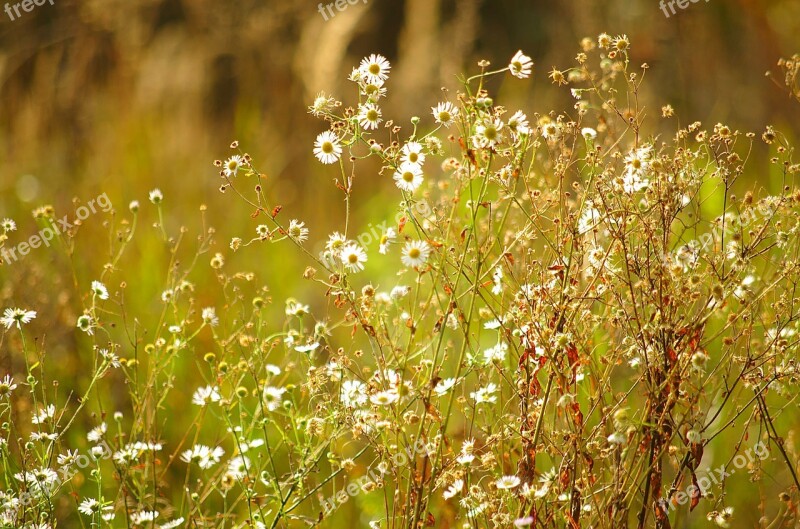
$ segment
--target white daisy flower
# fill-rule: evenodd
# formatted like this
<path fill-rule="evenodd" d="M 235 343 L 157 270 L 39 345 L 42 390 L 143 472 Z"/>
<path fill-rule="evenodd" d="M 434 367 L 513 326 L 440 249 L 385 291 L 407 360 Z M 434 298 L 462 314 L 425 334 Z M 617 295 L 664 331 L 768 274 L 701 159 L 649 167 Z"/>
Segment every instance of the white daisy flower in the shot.
<path fill-rule="evenodd" d="M 404 191 L 411 192 L 413 193 L 423 182 L 423 174 L 419 165 L 406 162 L 401 164 L 397 171 L 394 174 L 393 178 L 398 188 Z"/>
<path fill-rule="evenodd" d="M 372 54 L 362 60 L 358 69 L 358 73 L 361 75 L 360 79 L 365 79 L 369 82 L 381 82 L 388 79 L 389 71 L 391 68 L 390 62 L 384 57 L 378 54 Z"/>
<path fill-rule="evenodd" d="M 13 391 L 17 388 L 17 384 L 15 384 L 13 379 L 7 373 L 4 378 L 0 382 L 0 399 L 8 397 L 11 393 Z"/>
<path fill-rule="evenodd" d="M 149 192 L 149 200 L 154 204 L 160 204 L 163 200 L 163 193 L 157 188 L 156 188 Z"/>
<path fill-rule="evenodd" d="M 387 90 L 384 86 L 384 81 L 377 79 L 372 79 L 364 78 L 358 81 L 360 92 L 371 102 L 375 102 L 386 95 Z"/>
<path fill-rule="evenodd" d="M 511 74 L 520 79 L 529 78 L 532 72 L 533 62 L 531 58 L 523 54 L 521 50 L 518 50 L 512 58 L 508 67 Z"/>
<path fill-rule="evenodd" d="M 43 424 L 54 417 L 55 411 L 55 406 L 51 404 L 44 408 L 40 410 L 38 414 L 32 417 L 31 422 L 35 425 L 39 425 Z"/>
<path fill-rule="evenodd" d="M 93 319 L 89 314 L 84 314 L 79 316 L 76 323 L 76 327 L 91 336 L 94 334 L 94 330 L 95 324 Z"/>
<path fill-rule="evenodd" d="M 614 432 L 608 436 L 607 440 L 609 444 L 616 445 L 620 446 L 626 443 L 626 439 L 624 435 L 620 432 Z"/>
<path fill-rule="evenodd" d="M 497 266 L 493 274 L 493 282 L 492 293 L 495 295 L 500 295 L 503 290 L 502 278 L 503 280 L 503 272 L 501 267 Z"/>
<path fill-rule="evenodd" d="M 394 242 L 397 236 L 397 231 L 393 228 L 388 228 L 382 236 L 380 240 L 379 247 L 379 253 L 384 254 L 388 253 L 388 246 Z"/>
<path fill-rule="evenodd" d="M 228 466 L 228 473 L 234 480 L 241 480 L 247 476 L 247 472 L 251 465 L 248 457 L 241 455 L 230 460 Z"/>
<path fill-rule="evenodd" d="M 14 231 L 17 229 L 16 224 L 13 220 L 8 218 L 4 218 L 0 224 L 0 225 L 4 231 L 5 232 L 9 232 Z"/>
<path fill-rule="evenodd" d="M 192 449 L 184 451 L 180 456 L 181 460 L 187 463 L 195 463 L 202 469 L 208 469 L 220 462 L 221 457 L 224 455 L 224 451 L 221 447 L 211 448 L 201 444 L 197 444 Z"/>
<path fill-rule="evenodd" d="M 87 436 L 87 440 L 90 442 L 95 443 L 99 441 L 103 438 L 107 431 L 107 427 L 106 423 L 102 423 L 88 432 Z"/>
<path fill-rule="evenodd" d="M 183 517 L 180 517 L 165 523 L 157 525 L 157 529 L 174 529 L 183 525 L 185 520 Z"/>
<path fill-rule="evenodd" d="M 541 126 L 541 133 L 544 138 L 549 140 L 556 139 L 560 134 L 560 125 L 556 122 L 549 121 Z"/>
<path fill-rule="evenodd" d="M 493 394 L 496 393 L 498 389 L 497 385 L 493 383 L 489 383 L 484 387 L 479 389 L 475 392 L 470 392 L 470 397 L 474 400 L 476 404 L 487 403 L 495 403 L 497 400 L 497 396 Z"/>
<path fill-rule="evenodd" d="M 132 514 L 131 519 L 132 523 L 137 524 L 143 524 L 147 522 L 152 522 L 161 514 L 157 511 L 150 511 L 144 510 Z"/>
<path fill-rule="evenodd" d="M 391 405 L 399 399 L 399 394 L 395 391 L 389 390 L 377 393 L 370 396 L 370 402 L 375 405 L 384 406 Z"/>
<path fill-rule="evenodd" d="M 462 479 L 458 479 L 453 482 L 443 494 L 443 498 L 446 500 L 451 498 L 459 494 L 463 490 L 464 482 Z"/>
<path fill-rule="evenodd" d="M 585 127 L 581 129 L 581 134 L 585 139 L 589 140 L 593 140 L 596 138 L 597 134 L 596 130 L 592 128 L 586 127 Z"/>
<path fill-rule="evenodd" d="M 346 269 L 350 272 L 358 272 L 364 270 L 364 264 L 367 260 L 367 256 L 364 250 L 357 243 L 349 243 L 340 251 L 340 258 Z"/>
<path fill-rule="evenodd" d="M 360 105 L 357 119 L 361 127 L 366 130 L 376 130 L 382 121 L 382 113 L 379 107 L 374 103 L 365 103 L 367 104 Z"/>
<path fill-rule="evenodd" d="M 708 515 L 708 519 L 714 522 L 717 526 L 721 527 L 726 528 L 730 527 L 730 520 L 733 515 L 733 507 L 725 507 L 722 511 L 709 513 Z"/>
<path fill-rule="evenodd" d="M 256 227 L 256 233 L 259 238 L 264 239 L 268 238 L 270 235 L 270 231 L 267 225 L 261 224 Z"/>
<path fill-rule="evenodd" d="M 207 307 L 202 310 L 202 314 L 201 316 L 204 323 L 213 327 L 218 325 L 219 319 L 216 314 L 214 307 Z"/>
<path fill-rule="evenodd" d="M 459 109 L 450 102 L 441 102 L 435 107 L 431 108 L 433 116 L 436 122 L 448 128 L 452 123 L 453 124 L 459 113 Z"/>
<path fill-rule="evenodd" d="M 87 516 L 91 516 L 101 511 L 102 509 L 102 504 L 97 500 L 93 498 L 87 498 L 80 503 L 78 509 L 81 513 Z"/>
<path fill-rule="evenodd" d="M 341 251 L 347 243 L 347 240 L 345 236 L 339 232 L 334 232 L 328 236 L 325 246 L 326 251 L 333 255 L 339 255 Z"/>
<path fill-rule="evenodd" d="M 292 298 L 287 298 L 286 303 L 285 314 L 288 316 L 302 316 L 306 315 L 310 313 L 310 309 L 309 305 L 303 304 Z"/>
<path fill-rule="evenodd" d="M 219 393 L 219 388 L 215 386 L 199 387 L 195 392 L 192 399 L 193 404 L 200 406 L 206 406 L 212 403 L 220 402 L 221 396 Z"/>
<path fill-rule="evenodd" d="M 400 299 L 406 296 L 410 293 L 410 287 L 403 285 L 398 285 L 391 290 L 390 294 L 390 298 L 394 300 Z"/>
<path fill-rule="evenodd" d="M 527 116 L 521 111 L 517 111 L 508 119 L 507 126 L 514 134 L 521 135 L 530 133 L 530 129 Z"/>
<path fill-rule="evenodd" d="M 342 149 L 339 138 L 332 131 L 326 131 L 319 134 L 316 139 L 313 151 L 318 160 L 324 164 L 332 164 L 339 160 L 342 154 Z"/>
<path fill-rule="evenodd" d="M 232 177 L 237 176 L 238 171 L 244 164 L 244 160 L 242 156 L 238 155 L 234 155 L 224 162 L 223 167 L 223 171 L 224 175 L 228 177 Z"/>
<path fill-rule="evenodd" d="M 424 153 L 422 152 L 423 148 L 422 144 L 413 141 L 405 144 L 401 151 L 401 162 L 416 164 L 421 166 L 424 162 L 426 157 Z"/>
<path fill-rule="evenodd" d="M 302 243 L 308 239 L 309 230 L 305 227 L 305 223 L 299 221 L 295 219 L 291 219 L 289 227 L 287 231 L 288 236 L 298 242 Z"/>
<path fill-rule="evenodd" d="M 484 121 L 476 127 L 474 136 L 473 137 L 473 143 L 476 148 L 494 148 L 503 138 L 502 130 L 503 128 L 503 122 L 499 119 L 494 119 L 492 120 Z"/>
<path fill-rule="evenodd" d="M 0 316 L 0 322 L 8 329 L 15 325 L 19 328 L 21 328 L 21 324 L 27 324 L 38 316 L 36 311 L 25 310 L 18 308 L 10 309 L 12 308 L 5 308 L 2 318 Z"/>
<path fill-rule="evenodd" d="M 501 490 L 509 490 L 515 488 L 520 485 L 521 481 L 520 478 L 514 475 L 507 475 L 502 477 L 495 482 L 496 487 Z"/>
<path fill-rule="evenodd" d="M 495 346 L 485 350 L 483 354 L 485 363 L 490 364 L 495 362 L 502 363 L 506 358 L 508 349 L 508 345 L 504 342 L 500 342 Z"/>
<path fill-rule="evenodd" d="M 278 409 L 282 403 L 282 396 L 287 391 L 285 388 L 281 388 L 270 386 L 265 386 L 262 393 L 264 404 L 270 412 Z"/>
<path fill-rule="evenodd" d="M 109 297 L 108 290 L 102 282 L 98 281 L 93 281 L 91 285 L 91 289 L 93 293 L 97 297 L 102 300 L 107 300 Z"/>
<path fill-rule="evenodd" d="M 457 381 L 455 378 L 446 378 L 448 379 L 440 380 L 439 383 L 434 387 L 434 391 L 438 396 L 442 396 L 447 393 L 456 385 Z"/>
<path fill-rule="evenodd" d="M 404 265 L 412 268 L 424 265 L 428 258 L 431 250 L 430 246 L 426 241 L 416 240 L 407 242 L 402 252 L 401 260 Z"/>
<path fill-rule="evenodd" d="M 355 380 L 348 380 L 342 383 L 340 398 L 343 405 L 350 407 L 356 407 L 364 405 L 367 400 L 366 385 L 362 382 Z"/>
<path fill-rule="evenodd" d="M 650 160 L 653 147 L 648 145 L 631 151 L 625 158 L 626 173 L 623 177 L 623 190 L 627 193 L 631 193 L 645 189 L 649 186 L 649 181 L 646 176 L 650 166 Z"/>

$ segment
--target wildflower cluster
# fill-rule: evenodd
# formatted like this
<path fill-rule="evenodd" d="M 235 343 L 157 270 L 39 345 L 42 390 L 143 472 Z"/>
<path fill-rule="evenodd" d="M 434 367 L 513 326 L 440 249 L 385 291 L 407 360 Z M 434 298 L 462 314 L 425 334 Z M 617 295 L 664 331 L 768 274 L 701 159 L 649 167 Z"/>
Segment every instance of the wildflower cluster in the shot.
<path fill-rule="evenodd" d="M 391 64 L 383 55 L 369 55 L 349 75 L 354 94 L 352 104 L 320 92 L 308 109 L 325 127 L 308 147 L 343 196 L 342 222 L 319 233 L 302 220 L 302 211 L 287 213 L 250 156 L 232 143 L 233 156 L 216 162 L 222 191 L 246 204 L 254 221 L 253 230 L 212 251 L 215 231 L 206 227 L 192 250 L 163 223 L 164 194 L 155 189 L 150 196 L 170 265 L 148 311 L 131 319 L 117 267 L 136 231 L 139 203 L 130 203 L 131 218 L 119 221 L 109 264 L 82 288 L 83 307 L 71 323 L 92 355 L 80 398 L 61 394 L 40 380 L 45 346 L 26 337 L 39 321 L 36 311 L 8 308 L 1 320 L 25 364 L 0 380 L 0 451 L 6 471 L 0 501 L 0 527 L 53 528 L 70 508 L 92 527 L 334 527 L 362 518 L 374 529 L 433 527 L 671 527 L 678 517 L 704 518 L 718 527 L 735 526 L 726 476 L 705 487 L 696 486 L 706 467 L 725 468 L 756 444 L 772 449 L 772 457 L 753 458 L 730 479 L 748 478 L 770 492 L 779 487 L 778 507 L 762 501 L 765 526 L 788 524 L 800 485 L 795 472 L 800 456 L 785 439 L 783 414 L 799 388 L 797 359 L 800 199 L 794 180 L 800 169 L 785 138 L 770 127 L 760 136 L 723 125 L 692 124 L 657 137 L 637 94 L 648 67 L 633 68 L 627 36 L 585 38 L 572 66 L 548 73 L 555 87 L 567 86 L 575 106 L 560 113 L 503 107 L 487 91 L 489 78 L 524 84 L 534 73 L 534 62 L 520 50 L 499 70 L 483 60 L 457 93 L 425 105 L 431 110 L 407 123 L 390 119 L 382 105 L 389 96 Z M 236 269 L 230 253 L 257 252 L 271 262 L 292 251 L 308 261 L 302 277 L 309 285 L 302 295 L 275 302 L 258 272 Z M 380 164 L 378 175 L 397 223 L 369 243 L 358 237 L 353 196 L 367 158 Z M 773 151 L 779 191 L 741 190 L 751 148 L 761 140 Z M 91 471 L 61 472 L 76 467 L 84 450 Z M 124 396 L 104 397 L 105 388 L 125 386 Z M 315 240 L 325 247 L 320 256 L 309 249 Z M 176 438 L 167 421 L 183 426 Z M 759 479 L 767 471 L 776 485 Z"/>

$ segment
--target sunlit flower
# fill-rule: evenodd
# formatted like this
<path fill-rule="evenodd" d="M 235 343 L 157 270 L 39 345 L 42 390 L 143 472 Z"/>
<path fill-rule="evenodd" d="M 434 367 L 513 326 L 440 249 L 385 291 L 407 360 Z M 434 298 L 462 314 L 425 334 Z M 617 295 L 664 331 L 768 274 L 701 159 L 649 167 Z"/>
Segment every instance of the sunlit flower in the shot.
<path fill-rule="evenodd" d="M 248 457 L 241 455 L 230 459 L 228 466 L 228 472 L 234 479 L 239 480 L 245 478 L 250 467 L 250 461 Z"/>
<path fill-rule="evenodd" d="M 431 249 L 429 243 L 420 240 L 408 241 L 402 251 L 401 261 L 404 265 L 410 267 L 420 267 L 425 264 L 430 254 Z"/>
<path fill-rule="evenodd" d="M 287 232 L 288 236 L 298 242 L 305 242 L 308 238 L 309 230 L 305 227 L 305 223 L 299 221 L 295 219 L 291 219 Z"/>
<path fill-rule="evenodd" d="M 440 396 L 444 395 L 447 393 L 456 385 L 457 381 L 455 378 L 446 378 L 448 379 L 440 380 L 439 382 L 434 388 L 435 393 Z"/>
<path fill-rule="evenodd" d="M 94 335 L 94 330 L 95 324 L 94 320 L 89 314 L 84 314 L 79 316 L 76 323 L 76 327 L 89 335 Z"/>
<path fill-rule="evenodd" d="M 0 316 L 0 322 L 8 329 L 15 325 L 20 329 L 22 324 L 27 324 L 38 316 L 36 311 L 25 310 L 18 308 L 10 309 L 12 308 L 5 308 L 2 318 Z"/>
<path fill-rule="evenodd" d="M 105 435 L 107 431 L 107 426 L 105 422 L 101 423 L 101 424 L 89 431 L 87 435 L 87 440 L 90 442 L 95 443 L 101 440 Z"/>
<path fill-rule="evenodd" d="M 282 403 L 283 394 L 287 391 L 285 388 L 281 388 L 270 386 L 265 386 L 262 393 L 264 404 L 269 411 L 274 411 L 278 409 Z"/>
<path fill-rule="evenodd" d="M 367 103 L 359 106 L 359 111 L 357 116 L 360 126 L 366 130 L 376 130 L 382 121 L 382 113 L 379 107 L 374 103 Z"/>
<path fill-rule="evenodd" d="M 405 144 L 401 150 L 401 162 L 416 164 L 421 166 L 424 162 L 426 157 L 422 151 L 423 147 L 420 143 L 411 141 Z"/>
<path fill-rule="evenodd" d="M 448 128 L 452 123 L 453 124 L 459 113 L 459 109 L 449 102 L 441 102 L 435 107 L 431 108 L 433 116 L 436 122 Z"/>
<path fill-rule="evenodd" d="M 585 139 L 589 140 L 593 140 L 596 138 L 597 134 L 596 129 L 586 127 L 581 129 L 581 134 Z"/>
<path fill-rule="evenodd" d="M 394 228 L 388 228 L 384 234 L 381 237 L 379 245 L 379 253 L 386 254 L 388 250 L 389 245 L 395 241 L 397 234 Z"/>
<path fill-rule="evenodd" d="M 365 404 L 367 400 L 366 385 L 362 382 L 355 380 L 346 380 L 342 385 L 340 396 L 343 406 L 352 407 L 361 406 Z"/>
<path fill-rule="evenodd" d="M 93 293 L 97 297 L 102 300 L 107 300 L 109 297 L 108 290 L 102 282 L 98 281 L 93 281 L 91 285 L 91 289 Z"/>
<path fill-rule="evenodd" d="M 419 165 L 406 162 L 401 164 L 397 171 L 394 174 L 393 178 L 398 188 L 404 191 L 413 192 L 423 183 L 423 174 Z"/>
<path fill-rule="evenodd" d="M 379 392 L 370 396 L 370 402 L 375 405 L 384 406 L 391 405 L 399 399 L 399 396 L 397 392 L 392 390 Z"/>
<path fill-rule="evenodd" d="M 493 148 L 500 142 L 503 140 L 502 130 L 504 125 L 502 121 L 498 119 L 484 121 L 477 126 L 473 138 L 473 143 L 476 148 Z"/>
<path fill-rule="evenodd" d="M 31 422 L 35 425 L 39 425 L 43 424 L 54 417 L 55 411 L 55 406 L 51 404 L 46 407 L 40 410 L 40 412 L 32 417 Z"/>
<path fill-rule="evenodd" d="M 475 392 L 470 392 L 470 397 L 474 400 L 476 404 L 489 403 L 495 403 L 497 400 L 497 396 L 493 394 L 496 393 L 498 389 L 496 384 L 492 383 L 488 383 L 485 387 L 480 388 Z"/>
<path fill-rule="evenodd" d="M 522 50 L 518 50 L 512 58 L 508 67 L 511 74 L 520 79 L 529 78 L 532 72 L 533 62 L 531 58 L 523 54 Z"/>
<path fill-rule="evenodd" d="M 342 149 L 339 138 L 332 131 L 326 131 L 319 134 L 316 139 L 313 152 L 319 161 L 325 164 L 332 164 L 339 160 L 342 154 Z"/>
<path fill-rule="evenodd" d="M 210 468 L 219 462 L 225 451 L 221 447 L 211 448 L 201 444 L 197 444 L 192 449 L 184 451 L 181 455 L 181 460 L 187 463 L 196 463 L 201 469 L 206 469 Z"/>
<path fill-rule="evenodd" d="M 0 380 L 0 399 L 6 398 L 17 388 L 17 384 L 15 384 L 13 378 L 6 374 L 3 379 Z"/>
<path fill-rule="evenodd" d="M 16 224 L 13 220 L 8 218 L 4 218 L 0 224 L 0 228 L 1 226 L 4 231 L 5 232 L 9 232 L 14 231 L 17 229 Z"/>
<path fill-rule="evenodd" d="M 149 199 L 152 203 L 157 205 L 161 203 L 163 200 L 163 193 L 157 188 L 156 188 L 149 192 Z"/>
<path fill-rule="evenodd" d="M 211 326 L 217 326 L 219 322 L 219 318 L 217 317 L 216 312 L 214 307 L 207 307 L 202 310 L 201 316 L 204 323 Z"/>
<path fill-rule="evenodd" d="M 377 54 L 372 54 L 362 60 L 358 70 L 362 77 L 367 79 L 370 82 L 378 82 L 385 81 L 388 77 L 391 66 L 389 61 L 381 55 Z"/>
<path fill-rule="evenodd" d="M 508 128 L 515 134 L 519 135 L 528 134 L 530 133 L 530 129 L 527 117 L 522 111 L 517 111 L 508 119 L 507 124 Z"/>
<path fill-rule="evenodd" d="M 219 388 L 215 386 L 204 386 L 206 387 L 201 387 L 196 390 L 191 401 L 196 405 L 201 406 L 206 406 L 210 404 L 218 402 L 222 399 L 219 393 Z"/>
<path fill-rule="evenodd" d="M 137 524 L 143 524 L 148 522 L 152 522 L 158 518 L 160 514 L 158 511 L 150 511 L 144 510 L 142 511 L 136 512 L 131 515 L 131 519 L 132 523 Z"/>
<path fill-rule="evenodd" d="M 364 264 L 367 260 L 367 256 L 364 250 L 357 243 L 349 243 L 340 251 L 340 258 L 346 269 L 351 272 L 358 272 L 364 270 Z"/>
<path fill-rule="evenodd" d="M 448 487 L 443 494 L 443 498 L 446 500 L 451 498 L 459 494 L 462 490 L 465 482 L 461 479 L 457 479 Z"/>
<path fill-rule="evenodd" d="M 384 86 L 384 81 L 379 79 L 366 77 L 359 80 L 359 86 L 361 93 L 367 97 L 368 101 L 375 102 L 386 95 L 387 90 Z"/>
<path fill-rule="evenodd" d="M 223 172 L 225 176 L 230 177 L 237 176 L 238 170 L 242 167 L 244 163 L 244 159 L 239 155 L 234 155 L 224 162 L 223 167 Z"/>
<path fill-rule="evenodd" d="M 495 482 L 496 488 L 503 490 L 509 490 L 515 488 L 520 485 L 521 481 L 519 477 L 512 475 L 508 475 L 502 477 Z"/>

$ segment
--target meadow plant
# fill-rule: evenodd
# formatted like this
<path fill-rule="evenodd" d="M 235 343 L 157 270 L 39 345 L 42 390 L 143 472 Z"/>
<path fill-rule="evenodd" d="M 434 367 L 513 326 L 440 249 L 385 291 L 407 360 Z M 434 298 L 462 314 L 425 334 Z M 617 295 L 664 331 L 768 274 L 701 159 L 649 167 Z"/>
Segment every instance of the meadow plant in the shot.
<path fill-rule="evenodd" d="M 30 336 L 44 308 L 7 309 L 1 321 L 6 329 L 1 346 L 19 360 L 0 383 L 0 451 L 3 463 L 0 527 L 254 528 L 351 526 L 389 529 L 429 527 L 666 528 L 702 524 L 717 526 L 797 527 L 798 451 L 792 430 L 798 379 L 797 367 L 800 191 L 793 180 L 800 169 L 785 138 L 770 127 L 761 135 L 694 122 L 661 136 L 676 119 L 667 104 L 658 124 L 638 96 L 648 66 L 633 67 L 629 39 L 605 35 L 582 41 L 573 66 L 548 72 L 552 84 L 569 90 L 575 106 L 559 112 L 528 113 L 499 105 L 488 90 L 500 76 L 519 84 L 533 76 L 534 62 L 520 51 L 498 69 L 483 61 L 475 75 L 461 79 L 461 88 L 407 123 L 389 119 L 380 105 L 388 95 L 391 64 L 381 55 L 369 55 L 349 76 L 355 94 L 350 104 L 321 92 L 308 110 L 326 125 L 309 150 L 329 171 L 342 200 L 341 223 L 313 234 L 298 211 L 286 211 L 251 157 L 234 141 L 230 158 L 216 162 L 225 196 L 246 206 L 257 226 L 220 249 L 201 207 L 203 231 L 192 245 L 186 228 L 172 234 L 161 211 L 172 199 L 155 189 L 150 195 L 159 238 L 170 258 L 156 312 L 129 313 L 122 265 L 146 208 L 131 202 L 129 218 L 111 214 L 108 264 L 82 287 L 84 305 L 74 321 L 84 368 L 68 394 L 47 378 L 47 343 Z M 268 280 L 229 264 L 237 252 L 257 252 L 272 264 L 291 251 L 307 261 L 301 274 L 316 298 L 272 300 Z M 396 224 L 366 240 L 354 219 L 354 190 L 366 178 L 382 178 Z M 773 151 L 773 192 L 760 188 L 740 190 L 751 150 L 760 142 Z M 737 488 L 762 499 L 736 511 Z M 311 250 L 313 240 L 327 239 L 322 255 Z M 186 429 L 168 428 L 185 415 Z M 377 177 L 361 167 L 380 164 Z"/>

